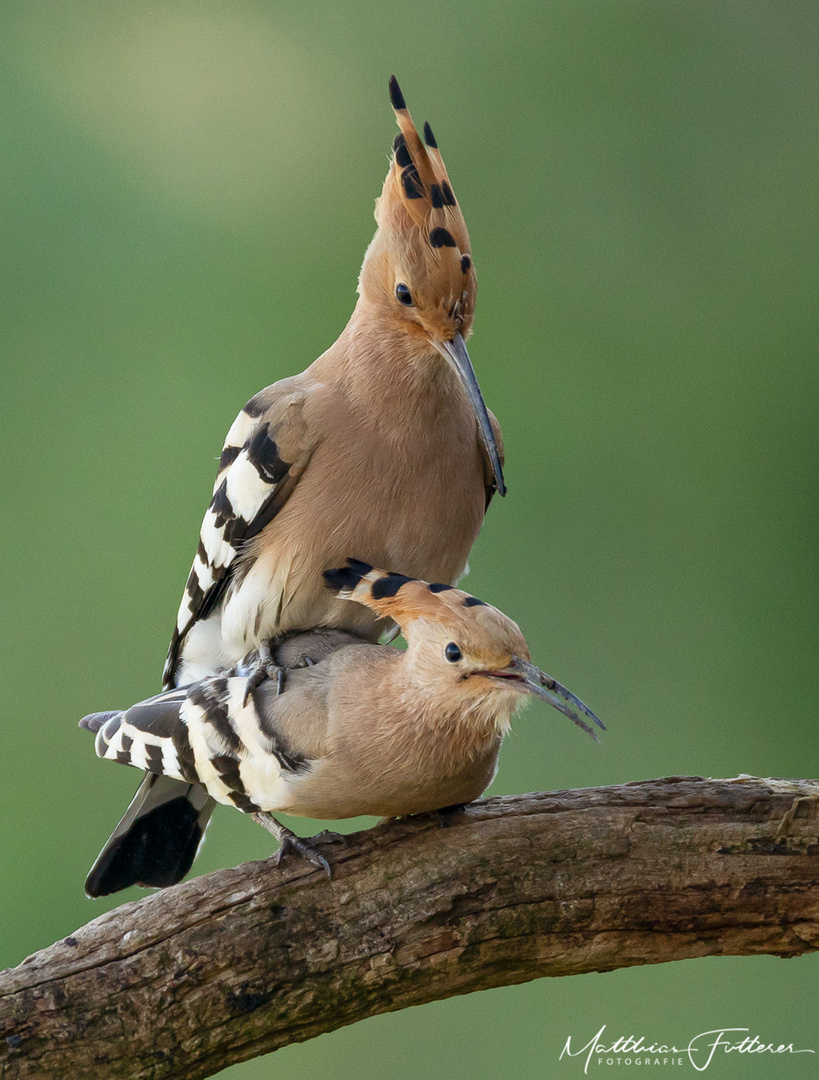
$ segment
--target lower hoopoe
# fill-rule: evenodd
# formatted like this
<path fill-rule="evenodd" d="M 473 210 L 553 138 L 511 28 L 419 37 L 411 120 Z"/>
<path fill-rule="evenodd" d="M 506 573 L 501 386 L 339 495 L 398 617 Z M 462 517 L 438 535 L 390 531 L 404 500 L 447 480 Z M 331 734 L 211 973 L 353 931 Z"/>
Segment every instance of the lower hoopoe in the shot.
<path fill-rule="evenodd" d="M 501 742 L 524 695 L 541 697 L 595 737 L 581 713 L 603 729 L 603 724 L 579 699 L 531 663 L 528 647 L 517 625 L 497 609 L 452 586 L 426 583 L 351 560 L 345 568 L 325 571 L 325 582 L 341 599 L 355 601 L 400 625 L 408 644 L 407 650 L 365 642 L 341 631 L 313 632 L 290 639 L 280 662 L 289 669 L 282 693 L 272 677 L 253 689 L 245 704 L 247 681 L 254 664 L 154 697 L 123 712 L 94 714 L 79 723 L 97 733 L 96 754 L 203 788 L 201 793 L 250 814 L 279 838 L 282 852 L 292 846 L 329 873 L 328 862 L 271 817 L 270 810 L 327 820 L 367 815 L 390 817 L 428 812 L 471 802 L 485 791 L 495 775 Z M 86 886 L 90 896 L 113 891 L 95 865 Z"/>

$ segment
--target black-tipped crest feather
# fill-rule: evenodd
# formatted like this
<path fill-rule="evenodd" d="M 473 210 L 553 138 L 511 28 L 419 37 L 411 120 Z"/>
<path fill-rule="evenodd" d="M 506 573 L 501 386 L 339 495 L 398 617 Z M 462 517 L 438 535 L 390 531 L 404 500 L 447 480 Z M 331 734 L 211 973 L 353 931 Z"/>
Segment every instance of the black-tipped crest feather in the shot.
<path fill-rule="evenodd" d="M 406 103 L 403 95 L 395 75 L 391 75 L 389 82 L 389 90 L 390 98 L 393 108 L 397 110 L 406 110 Z"/>
<path fill-rule="evenodd" d="M 373 567 L 365 562 L 356 559 L 348 558 L 346 567 L 325 570 L 323 575 L 326 587 L 336 592 L 351 591 L 355 589 L 366 575 L 372 572 Z"/>

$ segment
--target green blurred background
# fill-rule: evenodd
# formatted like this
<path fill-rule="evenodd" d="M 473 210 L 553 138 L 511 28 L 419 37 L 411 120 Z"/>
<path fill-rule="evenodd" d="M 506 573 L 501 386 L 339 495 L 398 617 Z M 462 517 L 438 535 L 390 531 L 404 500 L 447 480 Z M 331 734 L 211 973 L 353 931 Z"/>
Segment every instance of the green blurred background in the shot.
<path fill-rule="evenodd" d="M 589 701 L 610 728 L 602 749 L 545 707 L 530 707 L 506 743 L 494 793 L 604 784 L 670 774 L 816 776 L 817 638 L 817 117 L 819 10 L 813 2 L 493 2 L 389 4 L 247 0 L 134 4 L 5 0 L 0 11 L 0 114 L 4 485 L 3 798 L 0 964 L 13 964 L 106 909 L 83 898 L 83 877 L 136 786 L 137 774 L 98 761 L 76 720 L 89 710 L 125 706 L 155 691 L 224 434 L 242 403 L 264 385 L 305 368 L 346 324 L 394 129 L 385 83 L 396 72 L 417 121 L 431 120 L 469 224 L 480 287 L 472 355 L 487 400 L 504 425 L 509 497 L 494 503 L 472 558 L 468 588 L 517 618 L 539 663 Z M 386 1015 L 227 1071 L 231 1078 L 447 1077 L 456 1080 L 581 1075 L 579 1062 L 556 1062 L 567 1036 L 586 1041 L 600 1028 L 673 1041 L 725 1024 L 819 1051 L 817 958 L 764 958 L 711 959 L 528 984 Z M 268 854 L 269 838 L 237 813 L 219 809 L 197 869 L 199 873 Z M 732 1056 L 710 1066 L 717 1077 L 771 1077 L 773 1061 Z M 775 1060 L 778 1077 L 815 1076 L 816 1055 Z"/>

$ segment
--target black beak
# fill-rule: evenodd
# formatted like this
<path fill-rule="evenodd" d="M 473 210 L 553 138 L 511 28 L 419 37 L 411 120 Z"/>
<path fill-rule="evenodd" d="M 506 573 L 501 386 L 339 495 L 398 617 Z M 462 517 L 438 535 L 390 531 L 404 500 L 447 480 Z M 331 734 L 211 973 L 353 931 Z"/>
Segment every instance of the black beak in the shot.
<path fill-rule="evenodd" d="M 475 413 L 485 448 L 491 464 L 497 491 L 503 497 L 506 492 L 499 452 L 485 403 L 462 335 L 458 333 L 451 341 L 435 343 L 435 347 L 441 352 L 459 376 L 466 390 Z"/>
<path fill-rule="evenodd" d="M 582 713 L 602 730 L 606 730 L 604 725 L 594 713 L 577 697 L 567 689 L 531 663 L 516 656 L 508 667 L 495 672 L 485 672 L 489 676 L 505 681 L 509 688 L 538 697 L 551 705 L 570 719 L 596 741 L 600 740 L 595 732 L 577 713 Z"/>

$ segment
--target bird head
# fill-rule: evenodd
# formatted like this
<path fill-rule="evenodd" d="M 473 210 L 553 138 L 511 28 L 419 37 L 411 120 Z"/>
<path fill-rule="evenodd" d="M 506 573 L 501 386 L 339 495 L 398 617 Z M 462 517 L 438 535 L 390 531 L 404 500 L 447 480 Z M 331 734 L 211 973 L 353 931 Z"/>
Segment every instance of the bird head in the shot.
<path fill-rule="evenodd" d="M 500 495 L 505 493 L 500 456 L 482 395 L 465 344 L 471 332 L 476 298 L 476 277 L 466 225 L 429 123 L 424 124 L 424 140 L 419 136 L 397 81 L 393 75 L 388 86 L 399 129 L 381 196 L 376 201 L 375 216 L 378 228 L 363 260 L 358 290 L 363 302 L 376 306 L 379 327 L 407 336 L 419 352 L 438 353 L 460 378 L 472 403 Z"/>
<path fill-rule="evenodd" d="M 593 728 L 581 718 L 581 713 L 604 731 L 604 725 L 581 700 L 531 662 L 528 646 L 517 624 L 498 609 L 461 590 L 445 584 L 433 584 L 380 570 L 350 558 L 346 567 L 324 572 L 325 582 L 340 598 L 353 600 L 398 623 L 408 643 L 407 658 L 420 685 L 440 688 L 446 699 L 485 718 L 494 709 L 500 727 L 505 727 L 513 711 L 529 696 L 535 696 L 554 706 L 597 741 Z"/>

